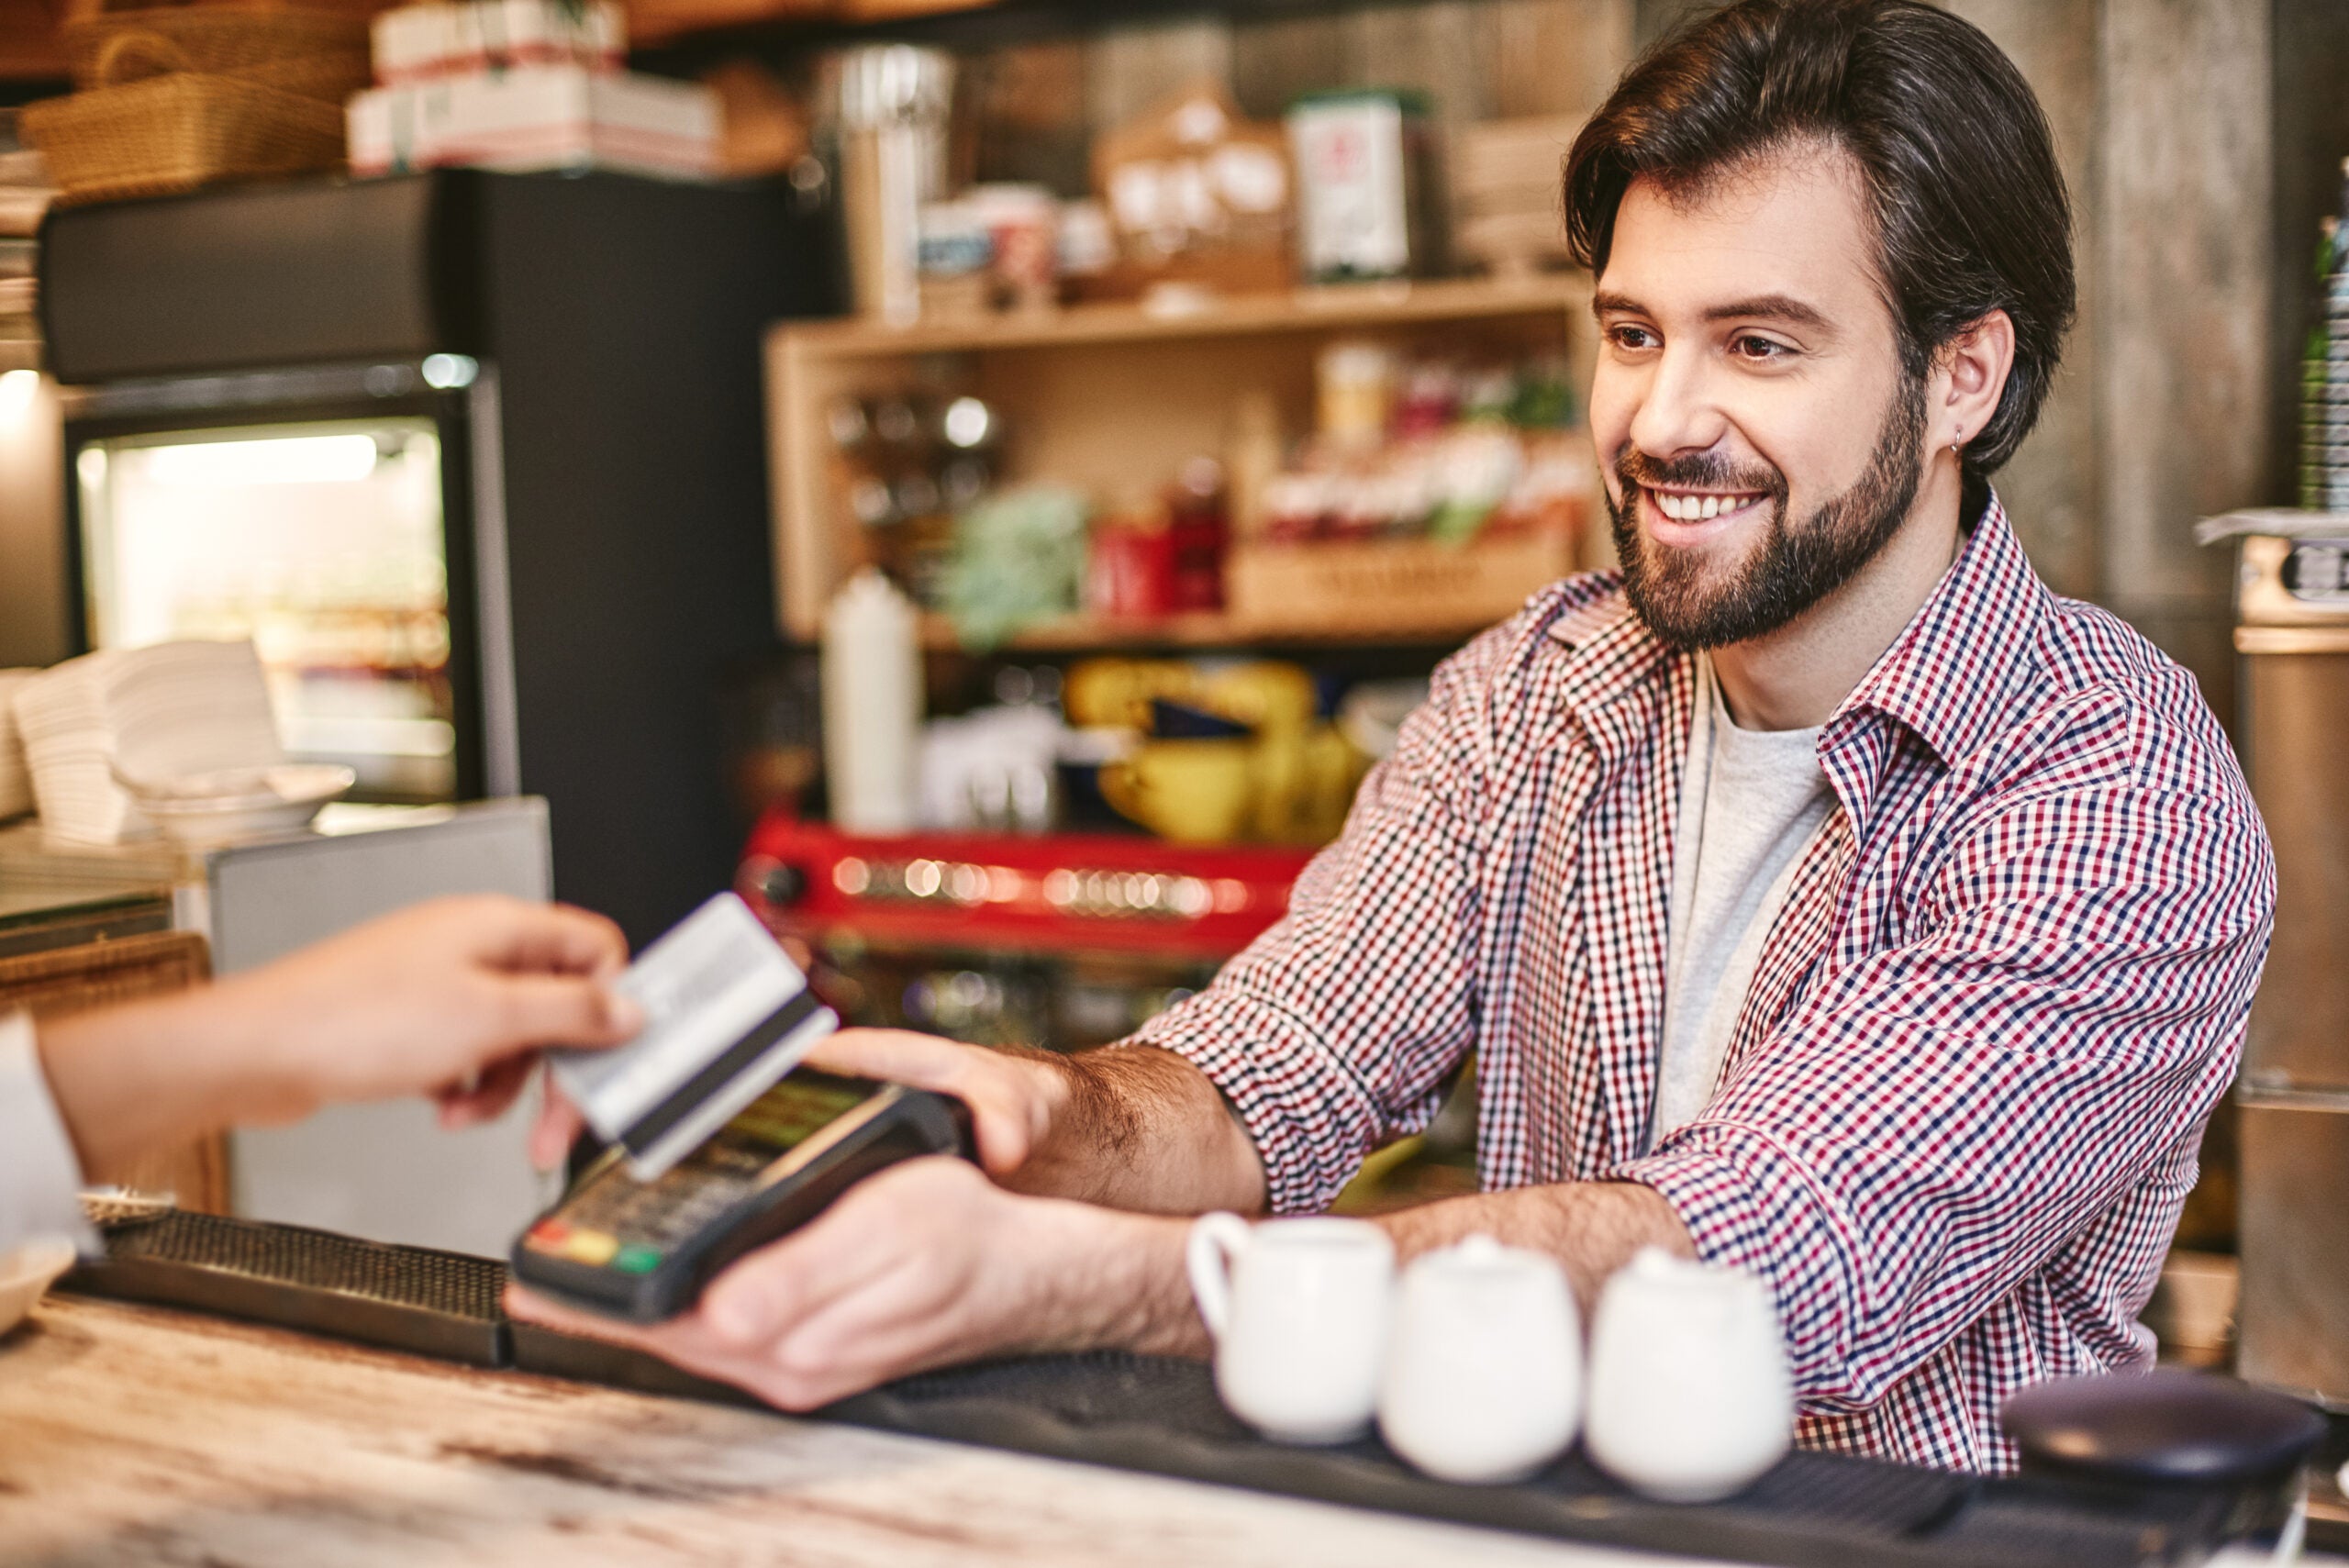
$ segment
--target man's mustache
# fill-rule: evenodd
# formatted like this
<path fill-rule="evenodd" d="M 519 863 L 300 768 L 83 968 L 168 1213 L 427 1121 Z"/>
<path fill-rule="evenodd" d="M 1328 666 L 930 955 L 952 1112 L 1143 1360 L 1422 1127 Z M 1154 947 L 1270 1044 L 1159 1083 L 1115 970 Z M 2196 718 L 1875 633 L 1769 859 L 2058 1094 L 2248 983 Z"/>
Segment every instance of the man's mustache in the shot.
<path fill-rule="evenodd" d="M 1615 471 L 1627 497 L 1633 487 L 1730 490 L 1765 493 L 1782 500 L 1787 493 L 1784 476 L 1773 466 L 1740 467 L 1717 450 L 1655 458 L 1632 446 L 1626 446 L 1615 461 Z"/>

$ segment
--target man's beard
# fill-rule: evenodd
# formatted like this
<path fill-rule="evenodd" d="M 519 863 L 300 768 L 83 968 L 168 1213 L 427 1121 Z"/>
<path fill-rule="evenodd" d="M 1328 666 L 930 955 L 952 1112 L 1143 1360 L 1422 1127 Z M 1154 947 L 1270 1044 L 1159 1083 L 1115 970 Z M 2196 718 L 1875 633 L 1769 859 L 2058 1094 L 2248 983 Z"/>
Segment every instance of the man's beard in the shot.
<path fill-rule="evenodd" d="M 1742 470 L 1712 452 L 1657 460 L 1627 444 L 1615 467 L 1623 500 L 1608 499 L 1627 599 L 1642 620 L 1663 640 L 1687 651 L 1713 648 L 1762 637 L 1789 624 L 1858 573 L 1892 539 L 1906 518 L 1920 479 L 1926 396 L 1923 379 L 1903 376 L 1865 471 L 1849 489 L 1820 506 L 1798 527 L 1788 527 L 1787 480 L 1775 466 Z M 1695 550 L 1650 547 L 1636 521 L 1639 490 L 1649 485 L 1767 494 L 1771 509 L 1762 540 L 1723 583 L 1708 584 L 1709 563 Z"/>

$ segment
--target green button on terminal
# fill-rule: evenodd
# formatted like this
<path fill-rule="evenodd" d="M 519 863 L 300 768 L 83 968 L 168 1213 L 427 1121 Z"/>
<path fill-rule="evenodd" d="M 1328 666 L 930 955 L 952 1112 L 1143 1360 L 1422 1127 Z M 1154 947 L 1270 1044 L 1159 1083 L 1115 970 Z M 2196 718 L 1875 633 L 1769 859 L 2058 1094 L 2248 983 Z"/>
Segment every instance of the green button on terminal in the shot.
<path fill-rule="evenodd" d="M 638 1244 L 628 1244 L 619 1249 L 608 1266 L 619 1272 L 633 1274 L 650 1273 L 657 1268 L 662 1260 L 662 1253 L 655 1249 Z"/>

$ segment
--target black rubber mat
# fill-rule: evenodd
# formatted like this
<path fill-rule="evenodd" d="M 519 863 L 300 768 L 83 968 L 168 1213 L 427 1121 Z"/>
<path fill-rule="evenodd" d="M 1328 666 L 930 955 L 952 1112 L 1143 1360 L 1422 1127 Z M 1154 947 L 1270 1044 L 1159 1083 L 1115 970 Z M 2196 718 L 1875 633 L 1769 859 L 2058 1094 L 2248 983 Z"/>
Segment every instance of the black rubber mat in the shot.
<path fill-rule="evenodd" d="M 1201 1362 L 1099 1352 L 990 1362 L 905 1379 L 818 1413 L 856 1425 L 1539 1536 L 1799 1568 L 2122 1568 L 2199 1562 L 2241 1518 L 2260 1516 L 2267 1500 L 2172 1491 L 2110 1491 L 2062 1481 L 1988 1480 L 1834 1455 L 1795 1452 L 1739 1496 L 1701 1506 L 1659 1504 L 1620 1487 L 1575 1453 L 1518 1486 L 1471 1487 L 1433 1481 L 1408 1468 L 1373 1438 L 1334 1449 L 1301 1449 L 1264 1442 L 1227 1415 Z M 434 1357 L 661 1394 L 756 1405 L 743 1393 L 688 1375 L 648 1355 L 507 1320 L 498 1307 L 505 1265 L 461 1254 L 379 1244 L 299 1228 L 179 1213 L 107 1233 L 108 1259 L 81 1266 L 61 1284 L 70 1290 L 232 1316 Z"/>
<path fill-rule="evenodd" d="M 178 1212 L 105 1231 L 107 1258 L 80 1264 L 60 1285 L 85 1294 L 191 1308 L 485 1367 L 504 1367 L 511 1360 L 499 1298 L 507 1276 L 503 1263 L 459 1253 L 384 1244 L 305 1228 Z"/>

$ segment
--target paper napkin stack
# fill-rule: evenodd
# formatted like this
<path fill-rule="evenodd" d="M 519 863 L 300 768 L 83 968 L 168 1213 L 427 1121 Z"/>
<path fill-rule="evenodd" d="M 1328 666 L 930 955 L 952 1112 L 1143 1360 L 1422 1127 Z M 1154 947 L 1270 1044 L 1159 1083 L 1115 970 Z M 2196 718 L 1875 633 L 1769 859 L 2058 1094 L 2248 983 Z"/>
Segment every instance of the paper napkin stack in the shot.
<path fill-rule="evenodd" d="M 0 670 L 0 821 L 11 818 L 32 809 L 34 801 L 21 742 L 13 718 L 12 699 L 17 690 L 41 673 L 37 670 Z"/>
<path fill-rule="evenodd" d="M 24 684 L 15 694 L 14 710 L 44 828 L 53 838 L 76 843 L 108 844 L 146 834 L 151 828 L 115 774 L 161 782 L 212 771 L 269 767 L 284 762 L 262 669 L 251 642 L 184 641 L 95 653 L 64 662 Z"/>

